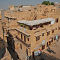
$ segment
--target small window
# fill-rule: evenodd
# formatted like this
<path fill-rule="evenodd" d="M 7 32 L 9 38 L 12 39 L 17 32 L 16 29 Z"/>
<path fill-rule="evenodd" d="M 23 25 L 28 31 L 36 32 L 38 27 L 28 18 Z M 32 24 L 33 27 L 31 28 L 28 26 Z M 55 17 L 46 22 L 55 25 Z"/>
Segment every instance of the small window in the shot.
<path fill-rule="evenodd" d="M 22 49 L 22 44 L 20 44 L 20 48 Z"/>
<path fill-rule="evenodd" d="M 22 33 L 21 35 L 21 39 L 23 40 Z"/>
<path fill-rule="evenodd" d="M 50 30 L 48 33 L 47 31 L 47 36 L 50 35 Z"/>
<path fill-rule="evenodd" d="M 29 42 L 29 37 L 28 40 Z"/>
<path fill-rule="evenodd" d="M 54 30 L 52 30 L 52 33 L 54 33 Z"/>
<path fill-rule="evenodd" d="M 54 40 L 56 40 L 56 37 L 54 37 Z"/>
<path fill-rule="evenodd" d="M 26 49 L 26 53 L 28 56 L 28 49 Z"/>
<path fill-rule="evenodd" d="M 56 20 L 57 24 L 58 22 L 58 17 Z"/>
<path fill-rule="evenodd" d="M 52 37 L 51 42 L 53 42 L 53 38 Z"/>
<path fill-rule="evenodd" d="M 24 42 L 26 42 L 26 36 L 24 36 Z"/>
<path fill-rule="evenodd" d="M 30 11 L 32 10 L 27 10 Z"/>
<path fill-rule="evenodd" d="M 44 33 L 42 33 L 42 36 L 44 36 Z"/>
<path fill-rule="evenodd" d="M 40 36 L 37 36 L 36 39 L 36 41 L 40 40 Z"/>
<path fill-rule="evenodd" d="M 30 26 L 30 30 L 34 29 L 32 28 L 34 27 Z"/>

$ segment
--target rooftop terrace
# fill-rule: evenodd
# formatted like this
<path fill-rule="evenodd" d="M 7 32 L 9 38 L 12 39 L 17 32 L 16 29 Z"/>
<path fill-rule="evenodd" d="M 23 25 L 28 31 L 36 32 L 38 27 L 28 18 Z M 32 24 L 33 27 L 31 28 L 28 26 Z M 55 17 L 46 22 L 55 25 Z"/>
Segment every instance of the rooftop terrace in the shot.
<path fill-rule="evenodd" d="M 52 18 L 44 18 L 46 19 L 35 20 L 31 21 L 23 20 L 18 21 L 18 23 L 26 24 L 27 25 L 31 26 L 41 24 L 48 22 L 51 22 L 56 20 Z"/>

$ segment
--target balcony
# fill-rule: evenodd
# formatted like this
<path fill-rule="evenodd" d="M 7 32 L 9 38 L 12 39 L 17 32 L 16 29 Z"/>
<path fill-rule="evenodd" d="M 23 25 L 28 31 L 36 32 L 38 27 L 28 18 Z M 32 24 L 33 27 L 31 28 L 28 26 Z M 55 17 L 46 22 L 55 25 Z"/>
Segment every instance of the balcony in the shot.
<path fill-rule="evenodd" d="M 18 40 L 22 43 L 27 47 L 30 47 L 31 45 L 32 44 L 28 44 L 23 41 L 18 37 L 16 36 L 17 41 Z"/>

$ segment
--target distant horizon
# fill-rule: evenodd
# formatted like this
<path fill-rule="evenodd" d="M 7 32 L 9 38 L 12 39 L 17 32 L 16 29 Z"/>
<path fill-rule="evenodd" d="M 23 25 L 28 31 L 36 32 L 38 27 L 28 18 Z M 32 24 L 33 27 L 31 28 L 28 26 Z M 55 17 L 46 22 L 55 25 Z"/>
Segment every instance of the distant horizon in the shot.
<path fill-rule="evenodd" d="M 0 3 L 0 11 L 2 9 L 6 9 L 11 5 L 33 5 L 40 4 L 44 1 L 47 1 L 45 0 L 27 0 L 29 1 L 25 0 L 1 0 Z M 55 2 L 60 2 L 60 0 L 52 0 L 54 1 L 50 0 L 46 0 L 48 1 Z"/>

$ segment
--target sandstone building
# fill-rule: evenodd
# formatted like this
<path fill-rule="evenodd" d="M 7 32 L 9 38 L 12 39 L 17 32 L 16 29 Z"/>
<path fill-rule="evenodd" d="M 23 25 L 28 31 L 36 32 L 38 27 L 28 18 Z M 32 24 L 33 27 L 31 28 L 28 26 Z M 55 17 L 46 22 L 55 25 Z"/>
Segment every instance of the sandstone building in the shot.
<path fill-rule="evenodd" d="M 59 20 L 57 18 L 56 20 L 52 18 L 44 18 L 46 19 L 37 20 L 33 21 L 35 20 L 31 21 L 24 20 L 20 21 L 17 22 L 20 27 L 19 28 L 15 28 L 11 29 L 11 27 L 8 32 L 8 38 L 7 36 L 8 39 L 7 40 L 10 44 L 13 49 L 15 49 L 15 50 L 17 53 L 19 57 L 20 58 L 22 59 L 20 60 L 26 60 L 28 56 L 29 57 L 34 55 L 32 54 L 35 53 L 35 55 L 37 51 L 46 49 L 47 47 L 48 46 L 52 44 L 53 43 L 55 43 L 53 42 L 57 40 L 59 36 L 59 32 L 57 31 L 59 31 L 58 24 Z M 13 45 L 14 42 L 14 47 Z"/>
<path fill-rule="evenodd" d="M 46 46 L 49 46 L 55 42 L 59 37 L 60 27 L 60 17 L 59 17 L 60 15 L 59 10 L 60 12 L 60 8 L 56 8 L 56 6 L 48 5 L 50 6 L 42 5 L 39 4 L 35 6 L 10 6 L 10 7 L 8 10 L 4 10 L 4 19 L 1 20 L 0 25 L 0 30 L 2 33 L 1 35 L 0 33 L 0 37 L 2 37 L 3 39 L 3 34 L 2 25 L 4 28 L 4 39 L 7 43 L 10 50 L 11 49 L 17 56 L 13 58 L 15 58 L 23 60 L 27 60 L 29 56 L 30 57 L 34 55 L 35 53 L 35 56 L 37 51 L 38 53 L 41 49 L 42 51 L 48 47 Z"/>

